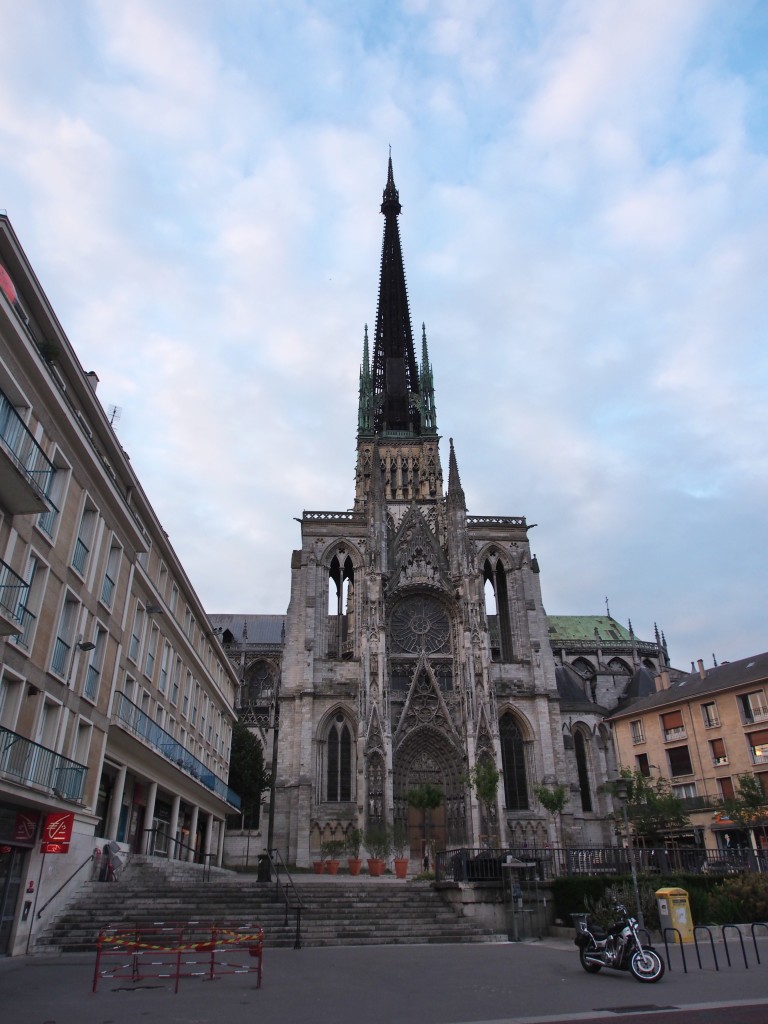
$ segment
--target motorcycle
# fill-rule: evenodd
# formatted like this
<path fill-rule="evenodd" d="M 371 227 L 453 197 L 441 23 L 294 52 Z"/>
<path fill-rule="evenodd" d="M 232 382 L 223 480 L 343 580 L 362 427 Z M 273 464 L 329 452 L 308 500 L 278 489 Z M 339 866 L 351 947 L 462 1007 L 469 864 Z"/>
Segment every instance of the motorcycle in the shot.
<path fill-rule="evenodd" d="M 598 973 L 603 967 L 630 972 L 640 982 L 651 983 L 659 981 L 665 973 L 665 964 L 653 946 L 643 944 L 640 939 L 637 920 L 619 903 L 614 908 L 619 919 L 606 930 L 590 919 L 589 915 L 574 915 L 576 930 L 575 943 L 579 949 L 580 964 L 587 973 Z"/>

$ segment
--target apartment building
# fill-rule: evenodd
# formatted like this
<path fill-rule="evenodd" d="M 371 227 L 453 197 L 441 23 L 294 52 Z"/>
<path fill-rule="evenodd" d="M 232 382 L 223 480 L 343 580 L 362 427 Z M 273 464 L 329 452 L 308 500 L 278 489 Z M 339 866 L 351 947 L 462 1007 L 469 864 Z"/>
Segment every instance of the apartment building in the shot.
<path fill-rule="evenodd" d="M 674 793 L 685 801 L 697 843 L 716 850 L 733 849 L 738 846 L 765 847 L 765 822 L 757 822 L 747 833 L 718 811 L 718 807 L 738 791 L 737 777 L 754 772 L 768 795 L 768 652 L 750 658 L 705 669 L 701 660 L 696 671 L 671 684 L 665 672 L 658 677 L 662 689 L 610 716 L 619 764 L 652 777 L 659 775 L 670 779 Z"/>
<path fill-rule="evenodd" d="M 57 889 L 79 868 L 78 879 L 98 869 L 88 858 L 110 839 L 126 851 L 161 853 L 174 858 L 221 860 L 225 816 L 236 811 L 240 800 L 227 786 L 229 752 L 238 681 L 193 587 L 149 501 L 97 395 L 98 377 L 82 368 L 6 216 L 0 214 L 0 955 L 25 951 L 32 931 L 44 926 L 63 894 L 50 901 Z"/>

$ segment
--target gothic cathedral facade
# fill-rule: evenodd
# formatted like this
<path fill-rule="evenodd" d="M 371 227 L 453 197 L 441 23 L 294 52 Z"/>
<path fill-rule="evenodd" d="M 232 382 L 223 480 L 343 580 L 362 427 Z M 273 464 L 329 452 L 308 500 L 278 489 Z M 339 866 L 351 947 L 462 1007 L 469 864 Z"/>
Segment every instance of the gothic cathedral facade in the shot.
<path fill-rule="evenodd" d="M 381 208 L 384 224 L 378 305 L 372 351 L 366 329 L 360 380 L 355 493 L 352 511 L 305 511 L 301 520 L 301 548 L 293 552 L 291 592 L 282 662 L 279 751 L 275 784 L 274 843 L 291 864 L 308 866 L 323 842 L 379 825 L 408 827 L 412 859 L 424 857 L 419 814 L 408 795 L 426 782 L 441 790 L 442 804 L 432 812 L 432 836 L 438 847 L 541 844 L 555 840 L 551 820 L 535 798 L 535 787 L 576 778 L 563 735 L 557 680 L 536 560 L 531 554 L 526 521 L 522 516 L 473 515 L 467 510 L 452 440 L 445 479 L 426 336 L 422 328 L 420 363 L 416 358 L 398 223 L 401 208 L 390 159 Z M 496 802 L 481 805 L 472 782 L 474 768 L 491 763 L 500 776 Z M 595 782 L 605 778 L 608 745 L 594 732 L 590 739 L 590 771 Z M 595 832 L 582 840 L 605 841 L 601 822 L 608 808 L 594 807 Z"/>

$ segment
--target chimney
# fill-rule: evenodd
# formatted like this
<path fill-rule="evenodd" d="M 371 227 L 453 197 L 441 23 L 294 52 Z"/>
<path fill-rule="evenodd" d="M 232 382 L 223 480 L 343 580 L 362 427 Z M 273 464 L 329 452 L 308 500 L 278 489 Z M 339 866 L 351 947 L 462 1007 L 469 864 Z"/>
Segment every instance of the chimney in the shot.
<path fill-rule="evenodd" d="M 703 659 L 698 659 L 697 663 L 699 676 L 702 680 L 706 678 L 706 673 L 704 668 Z"/>
<path fill-rule="evenodd" d="M 657 693 L 670 687 L 670 679 L 668 671 L 666 669 L 662 669 L 654 678 Z"/>
<path fill-rule="evenodd" d="M 98 376 L 95 371 L 88 371 L 85 375 L 94 393 L 96 392 L 99 381 Z"/>

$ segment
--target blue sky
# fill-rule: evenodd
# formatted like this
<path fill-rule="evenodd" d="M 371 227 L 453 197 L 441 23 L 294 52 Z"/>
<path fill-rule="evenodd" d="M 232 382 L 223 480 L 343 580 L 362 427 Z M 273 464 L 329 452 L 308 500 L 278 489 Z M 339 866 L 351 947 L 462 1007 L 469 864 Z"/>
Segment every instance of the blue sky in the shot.
<path fill-rule="evenodd" d="M 305 509 L 346 510 L 353 500 L 357 388 L 364 325 L 375 320 L 382 219 L 378 211 L 390 144 L 403 210 L 401 226 L 414 329 L 426 322 L 435 380 L 439 430 L 454 442 L 470 513 L 527 516 L 549 614 L 613 614 L 646 639 L 663 628 L 674 664 L 734 660 L 766 649 L 767 364 L 765 283 L 768 243 L 768 5 L 758 0 L 397 0 L 386 3 L 213 0 L 0 0 L 0 199 L 85 369 L 98 372 L 102 402 L 123 409 L 116 430 L 209 612 L 283 612 L 289 596 L 291 550 L 301 542 L 295 518 Z"/>

